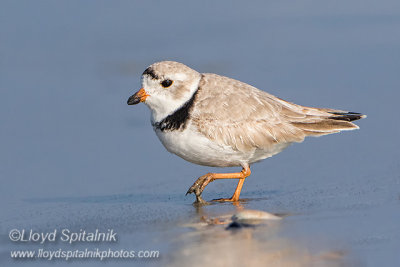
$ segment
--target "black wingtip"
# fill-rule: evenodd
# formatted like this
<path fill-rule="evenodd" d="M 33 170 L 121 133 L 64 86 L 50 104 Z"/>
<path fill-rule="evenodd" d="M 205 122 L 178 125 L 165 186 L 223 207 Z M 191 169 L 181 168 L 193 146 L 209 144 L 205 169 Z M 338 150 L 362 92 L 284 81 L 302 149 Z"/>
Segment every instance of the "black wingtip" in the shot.
<path fill-rule="evenodd" d="M 367 116 L 360 113 L 354 112 L 328 112 L 335 115 L 336 116 L 333 116 L 329 117 L 329 119 L 339 120 L 348 121 L 353 121 L 361 119 L 366 117 Z"/>

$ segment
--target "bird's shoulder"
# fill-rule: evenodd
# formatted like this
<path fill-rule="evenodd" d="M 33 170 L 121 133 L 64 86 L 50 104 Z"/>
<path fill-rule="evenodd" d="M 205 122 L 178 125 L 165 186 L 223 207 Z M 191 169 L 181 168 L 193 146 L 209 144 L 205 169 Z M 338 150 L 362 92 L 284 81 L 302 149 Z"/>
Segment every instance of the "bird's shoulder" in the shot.
<path fill-rule="evenodd" d="M 270 124 L 278 122 L 286 117 L 304 117 L 303 107 L 283 100 L 246 83 L 227 77 L 214 74 L 203 74 L 199 84 L 199 88 L 196 96 L 195 107 L 193 111 L 193 116 L 199 120 L 218 121 L 219 124 L 223 123 L 242 122 L 251 122 L 261 120 L 268 120 Z"/>

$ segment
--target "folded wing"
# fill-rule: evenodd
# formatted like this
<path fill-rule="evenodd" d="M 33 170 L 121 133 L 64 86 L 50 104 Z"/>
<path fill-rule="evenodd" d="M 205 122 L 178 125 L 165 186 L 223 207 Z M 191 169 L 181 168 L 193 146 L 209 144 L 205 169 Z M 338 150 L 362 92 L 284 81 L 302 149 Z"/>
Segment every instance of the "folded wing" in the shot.
<path fill-rule="evenodd" d="M 285 101 L 240 81 L 213 74 L 204 74 L 200 84 L 195 106 L 191 115 L 193 123 L 201 133 L 223 146 L 229 146 L 236 150 L 243 151 L 249 151 L 255 148 L 267 150 L 272 149 L 274 145 L 297 142 L 302 142 L 307 135 L 318 136 L 338 132 L 342 130 L 358 129 L 351 121 L 365 117 L 364 115 L 338 110 L 305 107 L 291 103 Z"/>

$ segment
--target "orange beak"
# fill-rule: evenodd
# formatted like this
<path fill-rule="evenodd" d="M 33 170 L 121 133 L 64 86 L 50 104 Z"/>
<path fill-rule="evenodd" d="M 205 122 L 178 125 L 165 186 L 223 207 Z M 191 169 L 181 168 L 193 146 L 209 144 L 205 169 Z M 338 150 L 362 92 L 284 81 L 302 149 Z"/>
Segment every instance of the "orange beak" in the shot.
<path fill-rule="evenodd" d="M 146 92 L 142 87 L 140 90 L 130 97 L 129 98 L 127 102 L 128 105 L 135 105 L 141 102 L 144 102 L 149 95 Z"/>

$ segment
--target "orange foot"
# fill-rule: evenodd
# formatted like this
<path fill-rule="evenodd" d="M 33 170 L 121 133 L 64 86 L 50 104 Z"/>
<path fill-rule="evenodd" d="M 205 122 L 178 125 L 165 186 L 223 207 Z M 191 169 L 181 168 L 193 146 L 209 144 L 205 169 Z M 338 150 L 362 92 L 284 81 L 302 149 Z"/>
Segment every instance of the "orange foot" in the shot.
<path fill-rule="evenodd" d="M 239 179 L 237 187 L 232 197 L 230 198 L 217 199 L 213 201 L 224 202 L 238 202 L 240 194 L 245 178 L 251 174 L 250 168 L 248 167 L 243 168 L 241 172 L 235 173 L 209 173 L 198 178 L 195 182 L 189 189 L 186 194 L 195 193 L 196 197 L 195 203 L 203 204 L 207 203 L 201 196 L 202 193 L 207 185 L 213 181 L 217 179 Z"/>

